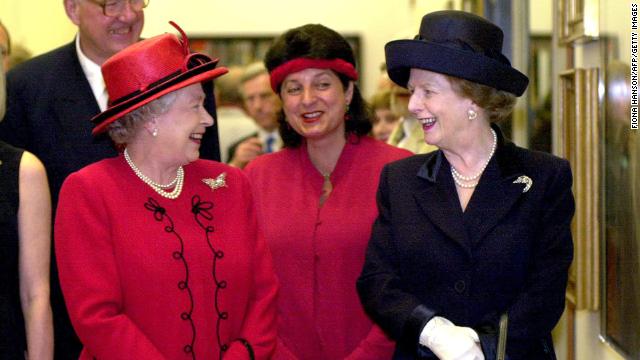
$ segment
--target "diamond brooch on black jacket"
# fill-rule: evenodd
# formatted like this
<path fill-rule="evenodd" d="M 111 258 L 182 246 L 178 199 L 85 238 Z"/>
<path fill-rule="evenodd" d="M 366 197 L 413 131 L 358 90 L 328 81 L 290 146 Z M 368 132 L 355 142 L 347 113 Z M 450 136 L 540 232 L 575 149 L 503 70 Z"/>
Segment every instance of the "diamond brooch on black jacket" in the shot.
<path fill-rule="evenodd" d="M 522 192 L 524 193 L 528 192 L 531 187 L 533 183 L 532 179 L 529 177 L 525 175 L 521 175 L 523 176 L 519 176 L 515 181 L 513 181 L 514 184 L 519 183 L 525 184 L 525 187 L 524 187 Z"/>

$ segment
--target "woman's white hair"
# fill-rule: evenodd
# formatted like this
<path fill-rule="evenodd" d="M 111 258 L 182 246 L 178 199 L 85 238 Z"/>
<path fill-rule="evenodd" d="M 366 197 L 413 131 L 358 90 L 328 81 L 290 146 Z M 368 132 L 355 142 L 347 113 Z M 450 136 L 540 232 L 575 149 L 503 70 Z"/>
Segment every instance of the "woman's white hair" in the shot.
<path fill-rule="evenodd" d="M 156 117 L 166 113 L 171 107 L 177 96 L 177 92 L 173 91 L 158 98 L 139 108 L 134 110 L 115 121 L 108 126 L 108 134 L 115 143 L 119 145 L 128 143 L 135 135 L 142 125 Z"/>

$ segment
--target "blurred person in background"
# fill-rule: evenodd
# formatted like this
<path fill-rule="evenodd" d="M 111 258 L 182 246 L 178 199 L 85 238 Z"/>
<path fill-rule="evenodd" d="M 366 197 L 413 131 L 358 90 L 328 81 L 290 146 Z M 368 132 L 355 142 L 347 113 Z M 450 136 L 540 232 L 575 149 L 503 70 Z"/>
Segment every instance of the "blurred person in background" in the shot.
<path fill-rule="evenodd" d="M 371 99 L 369 104 L 374 112 L 374 117 L 372 123 L 372 133 L 373 137 L 386 143 L 400 118 L 391 111 L 391 95 L 389 90 L 376 92 Z"/>
<path fill-rule="evenodd" d="M 243 99 L 240 90 L 240 80 L 244 72 L 244 68 L 240 66 L 231 66 L 227 74 L 216 81 L 215 88 L 217 111 L 217 119 L 219 135 L 221 158 L 221 162 L 228 162 L 230 158 L 229 153 L 230 148 L 240 140 L 255 133 L 257 127 L 253 119 L 249 117 L 244 108 Z"/>
<path fill-rule="evenodd" d="M 5 25 L 0 20 L 0 53 L 3 57 L 3 68 L 5 73 L 17 65 L 31 58 L 31 54 L 24 46 L 15 43 L 11 41 L 10 34 Z"/>
<path fill-rule="evenodd" d="M 246 68 L 241 78 L 240 90 L 243 98 L 245 109 L 256 125 L 257 131 L 233 144 L 229 151 L 230 164 L 237 167 L 243 168 L 251 161 L 261 154 L 266 154 L 280 150 L 283 145 L 278 129 L 278 119 L 281 109 L 281 101 L 271 88 L 269 75 L 263 63 L 253 63 Z"/>
<path fill-rule="evenodd" d="M 0 55 L 2 58 L 2 66 L 3 72 L 8 71 L 10 66 L 9 62 L 12 51 L 12 46 L 10 36 L 8 31 L 5 25 L 0 21 Z M 4 85 L 4 79 L 3 82 Z M 4 117 L 4 111 L 3 114 Z"/>

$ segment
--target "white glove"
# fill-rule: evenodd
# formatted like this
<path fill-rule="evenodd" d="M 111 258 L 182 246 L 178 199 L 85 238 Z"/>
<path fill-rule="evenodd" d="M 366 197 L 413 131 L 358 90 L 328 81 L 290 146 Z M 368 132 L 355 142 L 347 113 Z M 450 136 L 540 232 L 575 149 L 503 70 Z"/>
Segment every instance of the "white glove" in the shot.
<path fill-rule="evenodd" d="M 485 359 L 480 347 L 478 335 L 472 328 L 456 326 L 446 318 L 436 316 L 427 323 L 421 333 L 419 338 L 419 342 L 430 349 L 440 360 L 483 360 Z"/>

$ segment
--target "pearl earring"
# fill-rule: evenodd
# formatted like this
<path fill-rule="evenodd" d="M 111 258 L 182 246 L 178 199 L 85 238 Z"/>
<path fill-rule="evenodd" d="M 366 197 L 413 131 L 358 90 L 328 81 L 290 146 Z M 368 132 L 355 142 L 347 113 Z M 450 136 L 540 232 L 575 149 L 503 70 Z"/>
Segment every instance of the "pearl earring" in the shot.
<path fill-rule="evenodd" d="M 152 131 L 152 135 L 153 137 L 157 137 L 158 133 L 158 128 L 154 128 Z"/>
<path fill-rule="evenodd" d="M 472 109 L 469 109 L 468 112 L 468 118 L 469 120 L 473 120 L 476 119 L 477 115 L 477 112 Z"/>

